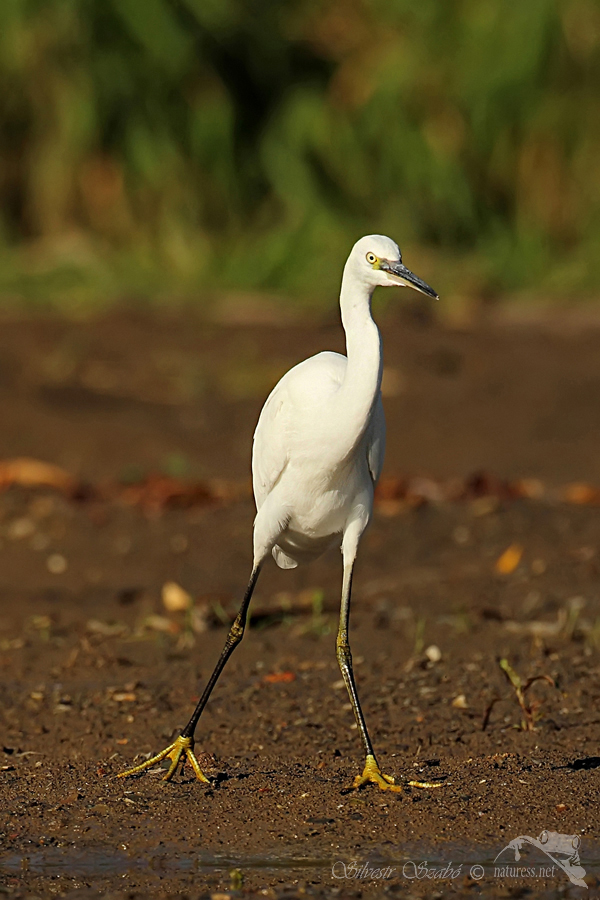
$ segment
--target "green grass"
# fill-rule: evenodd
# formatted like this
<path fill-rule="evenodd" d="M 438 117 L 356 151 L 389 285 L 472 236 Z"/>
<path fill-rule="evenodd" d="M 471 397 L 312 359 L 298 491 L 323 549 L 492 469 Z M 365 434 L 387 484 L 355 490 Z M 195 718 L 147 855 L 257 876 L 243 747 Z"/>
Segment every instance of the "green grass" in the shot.
<path fill-rule="evenodd" d="M 0 6 L 0 295 L 4 301 L 84 311 L 129 297 L 208 301 L 222 291 L 262 291 L 317 305 L 336 292 L 342 263 L 354 238 L 370 231 L 390 233 L 404 246 L 407 262 L 450 298 L 471 295 L 581 299 L 598 294 L 600 278 L 600 8 L 595 0 L 444 0 L 290 0 L 284 4 L 273 0 L 5 0 Z"/>

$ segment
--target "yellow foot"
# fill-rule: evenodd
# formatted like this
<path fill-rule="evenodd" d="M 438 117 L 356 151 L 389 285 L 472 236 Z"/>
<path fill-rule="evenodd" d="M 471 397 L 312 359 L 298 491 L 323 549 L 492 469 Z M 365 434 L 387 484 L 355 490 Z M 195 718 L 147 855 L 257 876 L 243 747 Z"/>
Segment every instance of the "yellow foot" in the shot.
<path fill-rule="evenodd" d="M 368 754 L 362 775 L 357 775 L 354 781 L 353 787 L 357 789 L 368 783 L 373 783 L 383 790 L 389 790 L 395 792 L 402 792 L 402 786 L 395 785 L 393 777 L 382 773 L 374 756 Z"/>
<path fill-rule="evenodd" d="M 125 777 L 140 773 L 169 757 L 172 762 L 163 780 L 170 781 L 175 773 L 180 760 L 182 773 L 186 760 L 190 762 L 197 779 L 205 784 L 210 782 L 201 770 L 193 749 L 194 743 L 193 738 L 180 736 L 167 747 L 158 754 L 142 763 L 119 774 L 118 777 Z"/>

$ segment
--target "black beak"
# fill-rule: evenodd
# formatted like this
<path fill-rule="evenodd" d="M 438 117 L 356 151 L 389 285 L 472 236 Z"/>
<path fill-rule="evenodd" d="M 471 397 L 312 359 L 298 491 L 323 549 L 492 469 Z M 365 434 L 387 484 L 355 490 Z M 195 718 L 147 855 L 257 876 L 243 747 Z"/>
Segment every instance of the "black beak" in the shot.
<path fill-rule="evenodd" d="M 439 299 L 438 294 L 429 285 L 414 274 L 401 262 L 391 262 L 388 260 L 381 259 L 379 267 L 380 269 L 393 275 L 401 280 L 404 284 L 434 299 Z"/>

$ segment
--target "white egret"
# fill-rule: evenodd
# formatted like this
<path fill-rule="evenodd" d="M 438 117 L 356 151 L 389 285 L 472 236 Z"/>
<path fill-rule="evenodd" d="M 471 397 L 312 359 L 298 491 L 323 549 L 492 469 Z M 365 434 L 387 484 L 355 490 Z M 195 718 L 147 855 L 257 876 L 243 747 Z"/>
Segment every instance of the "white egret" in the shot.
<path fill-rule="evenodd" d="M 199 781 L 208 782 L 193 752 L 196 725 L 224 666 L 244 632 L 250 600 L 265 559 L 272 553 L 278 566 L 289 569 L 317 557 L 334 544 L 342 547 L 343 575 L 340 618 L 336 644 L 337 657 L 356 720 L 366 758 L 364 770 L 354 781 L 355 788 L 372 781 L 381 788 L 400 791 L 392 777 L 383 774 L 379 768 L 357 695 L 348 636 L 352 575 L 359 542 L 372 514 L 374 490 L 382 468 L 385 439 L 385 422 L 381 398 L 382 352 L 380 335 L 371 313 L 371 297 L 376 286 L 409 286 L 435 299 L 436 292 L 404 266 L 398 245 L 386 236 L 372 235 L 361 238 L 354 246 L 344 268 L 340 297 L 341 317 L 346 336 L 347 356 L 324 351 L 294 366 L 276 385 L 262 409 L 254 436 L 252 471 L 257 513 L 254 524 L 254 557 L 251 575 L 239 613 L 231 627 L 221 655 L 188 724 L 171 745 L 145 762 L 120 774 L 124 776 L 137 773 L 168 757 L 172 761 L 164 780 L 170 780 L 181 760 L 182 769 L 188 759 Z"/>

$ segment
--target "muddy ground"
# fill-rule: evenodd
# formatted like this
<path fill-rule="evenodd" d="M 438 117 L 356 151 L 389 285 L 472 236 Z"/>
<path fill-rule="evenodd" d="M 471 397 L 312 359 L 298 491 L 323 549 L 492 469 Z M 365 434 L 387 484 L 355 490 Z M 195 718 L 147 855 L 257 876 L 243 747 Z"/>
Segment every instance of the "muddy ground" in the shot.
<path fill-rule="evenodd" d="M 120 770 L 167 743 L 175 728 L 183 726 L 220 650 L 249 572 L 253 505 L 247 489 L 251 436 L 260 405 L 278 375 L 299 359 L 324 348 L 343 349 L 336 316 L 318 327 L 296 324 L 214 324 L 180 312 L 112 314 L 93 322 L 51 319 L 5 320 L 0 329 L 0 459 L 28 456 L 55 463 L 94 486 L 137 479 L 154 471 L 208 483 L 221 498 L 183 508 L 133 504 L 106 493 L 72 499 L 56 491 L 11 486 L 0 494 L 0 895 L 11 897 L 283 896 L 594 896 L 599 882 L 600 694 L 599 509 L 591 503 L 563 503 L 554 489 L 572 481 L 600 484 L 600 329 L 557 322 L 452 330 L 390 308 L 380 317 L 386 352 L 387 476 L 419 475 L 458 482 L 481 469 L 505 479 L 539 478 L 540 499 L 481 498 L 411 504 L 380 502 L 362 546 L 356 574 L 351 636 L 360 696 L 382 766 L 404 789 L 401 794 L 349 789 L 362 764 L 359 741 L 335 659 L 334 645 L 341 567 L 337 552 L 292 573 L 266 567 L 254 596 L 254 623 L 224 672 L 198 729 L 198 751 L 212 784 L 203 787 L 187 773 L 166 785 L 158 767 L 139 779 L 115 779 Z M 513 838 L 545 831 L 581 836 L 580 854 L 587 887 L 575 886 L 539 849 L 523 846 L 527 872 L 495 871 L 493 860 Z M 499 659 L 524 678 L 543 675 L 524 695 L 534 731 L 529 729 Z M 174 581 L 193 597 L 194 607 L 182 613 L 166 610 L 161 591 Z M 507 849 L 495 865 L 515 865 L 515 850 Z"/>

